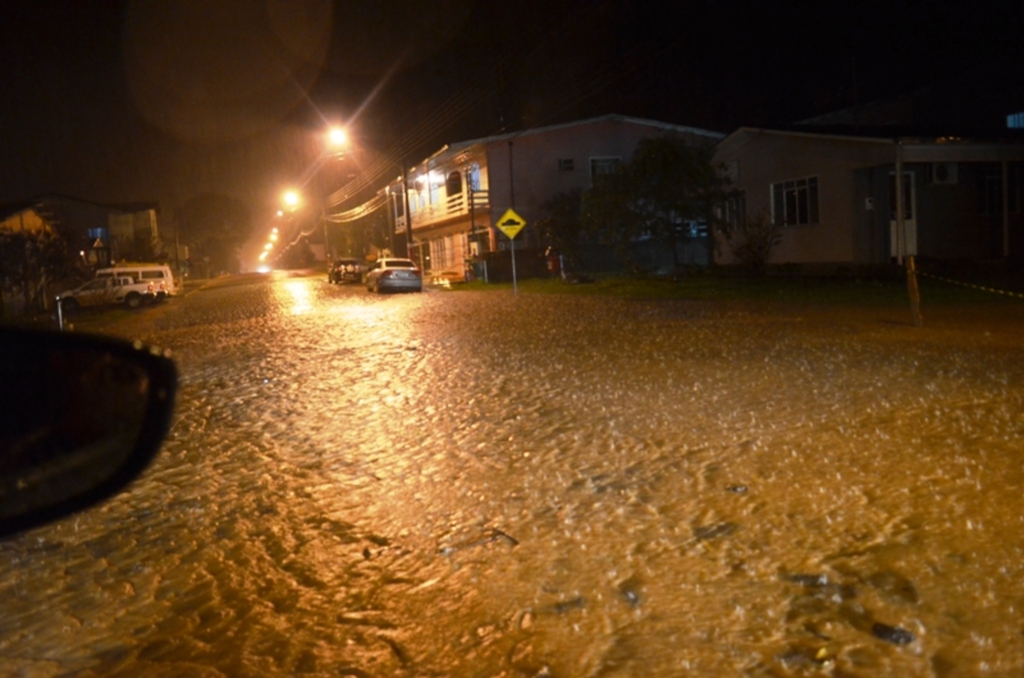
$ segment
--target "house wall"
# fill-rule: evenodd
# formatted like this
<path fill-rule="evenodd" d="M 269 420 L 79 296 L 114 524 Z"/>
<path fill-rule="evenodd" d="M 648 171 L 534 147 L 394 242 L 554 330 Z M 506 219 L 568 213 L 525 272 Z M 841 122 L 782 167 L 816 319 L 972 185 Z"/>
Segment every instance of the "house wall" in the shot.
<path fill-rule="evenodd" d="M 670 134 L 667 130 L 623 120 L 600 120 L 592 123 L 531 132 L 511 139 L 511 148 L 508 140 L 497 140 L 488 144 L 486 150 L 490 193 L 491 215 L 496 220 L 511 206 L 526 221 L 526 228 L 516 237 L 517 247 L 531 245 L 537 240 L 532 226 L 546 215 L 542 206 L 552 196 L 578 188 L 584 190 L 591 187 L 591 160 L 599 158 L 617 158 L 622 162 L 629 162 L 640 140 Z M 700 145 L 711 145 L 716 139 L 705 135 L 676 133 Z M 573 170 L 560 170 L 559 159 L 572 160 Z M 511 180 L 509 158 L 511 149 Z"/>
<path fill-rule="evenodd" d="M 958 175 L 956 184 L 938 185 L 925 183 L 921 191 L 928 197 L 922 212 L 922 220 L 933 227 L 928 230 L 927 249 L 921 253 L 945 259 L 988 259 L 1001 257 L 1003 253 L 1002 189 L 1001 164 L 996 162 L 984 163 L 960 162 L 958 166 Z M 1019 163 L 1012 163 L 1009 186 L 1011 198 L 1008 202 L 1010 234 L 1020 234 L 1023 222 L 1019 201 L 1012 199 L 1020 194 L 1012 181 L 1019 178 Z M 999 194 L 996 200 L 997 209 L 993 211 L 983 208 L 986 176 L 998 176 Z M 1011 252 L 1021 253 L 1018 238 L 1011 238 Z"/>
<path fill-rule="evenodd" d="M 108 224 L 110 235 L 128 240 L 144 239 L 149 240 L 156 238 L 158 234 L 156 214 L 156 210 L 143 210 L 138 212 L 122 213 L 111 213 L 108 218 Z"/>
<path fill-rule="evenodd" d="M 985 201 L 981 195 L 986 176 L 1002 172 L 999 163 L 957 162 L 957 180 L 952 183 L 937 183 L 930 180 L 930 163 L 904 163 L 903 170 L 913 174 L 918 256 L 950 261 L 1000 258 L 1003 254 L 1003 226 L 1000 199 L 997 211 L 986 213 L 982 206 Z M 889 260 L 889 230 L 892 211 L 889 181 L 895 166 L 891 164 L 857 171 L 854 180 L 858 196 L 874 198 L 875 208 L 871 213 L 863 210 L 863 199 L 858 199 L 856 215 L 857 241 L 862 260 L 881 264 Z M 1011 234 L 1019 232 L 1024 224 L 1019 206 L 1011 200 L 1008 205 Z M 1017 195 L 1011 184 L 1011 195 Z"/>
<path fill-rule="evenodd" d="M 853 261 L 863 264 L 884 264 L 890 260 L 890 207 L 888 198 L 890 174 L 894 166 L 889 166 L 857 169 L 852 172 L 853 182 L 852 224 Z"/>
<path fill-rule="evenodd" d="M 740 129 L 717 146 L 715 159 L 724 165 L 736 188 L 744 192 L 747 216 L 770 210 L 772 183 L 815 176 L 819 183 L 819 223 L 783 227 L 782 240 L 772 253 L 771 263 L 801 263 L 871 265 L 891 261 L 890 223 L 893 213 L 891 189 L 897 150 L 893 140 Z M 1014 143 L 903 139 L 903 170 L 913 175 L 917 256 L 944 260 L 968 260 L 1024 257 L 1024 147 Z M 956 180 L 936 180 L 935 163 L 955 164 Z M 724 243 L 717 261 L 735 263 Z M 1002 198 L 1003 166 L 1007 167 L 1005 213 Z"/>
<path fill-rule="evenodd" d="M 744 192 L 746 214 L 751 218 L 762 212 L 771 217 L 773 183 L 815 177 L 818 181 L 818 224 L 783 226 L 780 243 L 772 250 L 770 263 L 805 263 L 860 264 L 875 263 L 878 254 L 880 221 L 885 218 L 886 238 L 888 231 L 887 214 L 879 214 L 879 206 L 876 198 L 874 214 L 866 214 L 864 199 L 874 183 L 876 177 L 862 172 L 854 179 L 856 172 L 893 160 L 895 152 L 891 143 L 793 134 L 777 134 L 755 130 L 744 130 L 733 135 L 716 149 L 715 162 L 728 168 L 733 178 L 733 188 Z M 723 263 L 736 263 L 727 246 L 723 245 L 715 260 Z M 870 226 L 867 235 L 856 227 L 866 223 Z"/>

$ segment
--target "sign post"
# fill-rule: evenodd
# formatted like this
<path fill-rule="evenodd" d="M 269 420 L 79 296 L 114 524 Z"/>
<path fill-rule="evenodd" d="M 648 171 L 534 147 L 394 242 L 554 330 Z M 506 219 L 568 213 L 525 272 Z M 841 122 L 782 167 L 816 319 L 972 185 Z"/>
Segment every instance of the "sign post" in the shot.
<path fill-rule="evenodd" d="M 510 240 L 513 282 L 514 288 L 514 294 L 517 294 L 517 284 L 515 260 L 515 241 L 514 239 L 527 223 L 510 207 L 498 221 L 496 225 Z"/>

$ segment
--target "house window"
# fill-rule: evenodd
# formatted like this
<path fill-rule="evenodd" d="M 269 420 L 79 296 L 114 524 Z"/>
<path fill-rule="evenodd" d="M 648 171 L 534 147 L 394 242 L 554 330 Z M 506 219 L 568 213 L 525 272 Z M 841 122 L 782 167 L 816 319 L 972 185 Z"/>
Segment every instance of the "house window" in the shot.
<path fill-rule="evenodd" d="M 453 171 L 447 176 L 446 183 L 446 196 L 449 198 L 462 194 L 462 175 L 457 171 Z"/>
<path fill-rule="evenodd" d="M 772 211 L 774 223 L 778 225 L 794 225 L 815 224 L 819 223 L 819 210 L 818 181 L 816 177 L 812 177 L 772 184 Z"/>
<path fill-rule="evenodd" d="M 558 168 L 560 172 L 567 172 L 574 171 L 574 158 L 558 158 Z"/>
<path fill-rule="evenodd" d="M 979 213 L 985 215 L 998 215 L 1002 213 L 1002 174 L 998 167 L 987 168 L 982 171 L 978 193 L 979 205 Z"/>
<path fill-rule="evenodd" d="M 617 170 L 621 162 L 620 158 L 616 157 L 600 157 L 590 159 L 591 180 L 598 176 L 606 174 L 614 174 Z"/>
<path fill-rule="evenodd" d="M 740 227 L 745 220 L 745 193 L 741 191 L 730 195 L 721 205 L 720 212 L 720 217 L 728 226 L 733 228 Z"/>
<path fill-rule="evenodd" d="M 1003 187 L 1002 169 L 999 165 L 991 164 L 982 167 L 978 187 L 978 209 L 980 214 L 987 215 L 1001 215 L 1003 210 L 1002 197 Z M 1006 168 L 1007 208 L 1009 214 L 1021 214 L 1024 209 L 1024 165 L 1017 163 L 1008 163 Z"/>

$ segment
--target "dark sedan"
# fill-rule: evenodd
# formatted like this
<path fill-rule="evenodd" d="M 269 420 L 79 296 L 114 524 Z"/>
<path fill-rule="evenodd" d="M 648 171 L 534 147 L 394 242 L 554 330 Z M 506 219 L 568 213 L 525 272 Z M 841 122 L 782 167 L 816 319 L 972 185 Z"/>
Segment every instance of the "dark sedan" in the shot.
<path fill-rule="evenodd" d="M 330 284 L 351 283 L 361 283 L 364 267 L 358 259 L 350 258 L 343 258 L 334 261 L 331 265 L 328 272 L 328 279 Z"/>

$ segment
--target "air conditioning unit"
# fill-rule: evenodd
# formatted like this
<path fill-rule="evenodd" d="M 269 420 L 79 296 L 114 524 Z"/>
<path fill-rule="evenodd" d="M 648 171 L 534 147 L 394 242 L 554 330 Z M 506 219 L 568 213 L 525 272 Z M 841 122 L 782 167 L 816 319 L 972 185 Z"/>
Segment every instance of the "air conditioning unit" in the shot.
<path fill-rule="evenodd" d="M 955 162 L 937 162 L 931 164 L 931 178 L 933 184 L 956 184 L 958 181 L 958 164 Z"/>

